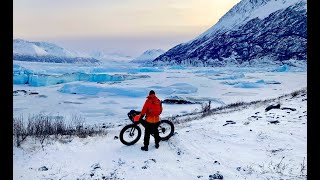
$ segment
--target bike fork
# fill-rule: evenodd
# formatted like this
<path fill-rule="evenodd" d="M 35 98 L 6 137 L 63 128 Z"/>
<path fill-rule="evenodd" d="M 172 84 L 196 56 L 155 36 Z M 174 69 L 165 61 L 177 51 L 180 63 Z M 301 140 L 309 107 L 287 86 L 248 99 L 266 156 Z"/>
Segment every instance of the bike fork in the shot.
<path fill-rule="evenodd" d="M 133 126 L 130 131 L 130 136 L 133 136 L 134 134 L 134 132 L 135 128 Z"/>

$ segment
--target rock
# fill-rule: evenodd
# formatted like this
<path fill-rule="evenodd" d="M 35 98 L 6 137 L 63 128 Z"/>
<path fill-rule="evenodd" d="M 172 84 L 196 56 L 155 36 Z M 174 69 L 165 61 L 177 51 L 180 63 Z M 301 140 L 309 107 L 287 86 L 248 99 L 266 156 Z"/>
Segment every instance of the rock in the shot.
<path fill-rule="evenodd" d="M 195 104 L 195 103 L 190 101 L 184 100 L 170 99 L 166 99 L 162 101 L 162 103 L 167 104 Z"/>
<path fill-rule="evenodd" d="M 273 121 L 268 121 L 269 123 L 274 124 L 281 123 L 277 120 L 271 120 Z"/>
<path fill-rule="evenodd" d="M 41 171 L 47 171 L 49 169 L 45 166 L 40 167 L 38 170 Z"/>
<path fill-rule="evenodd" d="M 294 108 L 284 107 L 280 109 L 283 110 L 287 110 L 296 111 L 296 109 Z"/>
<path fill-rule="evenodd" d="M 214 161 L 214 165 L 215 164 L 221 165 L 220 164 L 218 161 Z"/>
<path fill-rule="evenodd" d="M 91 166 L 94 170 L 99 168 L 100 170 L 101 168 L 101 167 L 99 163 L 95 163 L 97 164 L 94 164 Z"/>
<path fill-rule="evenodd" d="M 29 95 L 33 95 L 40 94 L 38 92 L 30 92 Z"/>
<path fill-rule="evenodd" d="M 272 104 L 274 105 L 270 105 L 265 109 L 265 113 L 266 112 L 272 109 L 280 109 L 280 104 Z"/>
<path fill-rule="evenodd" d="M 225 126 L 229 124 L 236 124 L 236 122 L 229 120 L 228 121 L 227 119 L 226 124 L 222 125 Z"/>
<path fill-rule="evenodd" d="M 209 175 L 209 180 L 222 179 L 223 179 L 223 175 L 219 174 L 220 173 L 216 173 L 212 175 Z"/>

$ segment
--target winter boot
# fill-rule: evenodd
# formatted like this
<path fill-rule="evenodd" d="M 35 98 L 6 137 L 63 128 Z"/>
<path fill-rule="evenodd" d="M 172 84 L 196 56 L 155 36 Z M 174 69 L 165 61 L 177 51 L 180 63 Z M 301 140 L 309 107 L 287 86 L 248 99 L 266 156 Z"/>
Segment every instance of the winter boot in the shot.
<path fill-rule="evenodd" d="M 156 150 L 157 149 L 159 148 L 159 144 L 157 143 L 155 146 Z"/>
<path fill-rule="evenodd" d="M 142 145 L 141 150 L 146 151 L 148 151 L 148 146 L 143 146 Z"/>

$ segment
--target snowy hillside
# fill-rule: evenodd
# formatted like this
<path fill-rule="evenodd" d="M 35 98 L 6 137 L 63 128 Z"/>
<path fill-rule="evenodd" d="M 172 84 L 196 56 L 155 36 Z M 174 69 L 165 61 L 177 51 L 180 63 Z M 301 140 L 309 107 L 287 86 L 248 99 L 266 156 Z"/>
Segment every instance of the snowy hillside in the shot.
<path fill-rule="evenodd" d="M 26 180 L 33 179 L 112 179 L 138 180 L 161 179 L 175 180 L 180 179 L 218 179 L 213 177 L 223 177 L 223 179 L 307 179 L 307 94 L 306 89 L 298 92 L 265 101 L 257 102 L 245 105 L 232 106 L 215 111 L 212 115 L 200 119 L 194 118 L 175 119 L 175 135 L 168 140 L 160 142 L 160 148 L 155 150 L 153 137 L 150 142 L 149 151 L 145 152 L 140 150 L 143 142 L 142 137 L 135 145 L 129 146 L 122 145 L 118 138 L 122 126 L 107 129 L 107 136 L 82 138 L 75 137 L 67 138 L 62 138 L 58 141 L 48 141 L 42 149 L 38 141 L 28 140 L 19 148 L 13 147 L 13 172 L 14 179 Z M 281 103 L 278 109 L 265 110 L 269 105 Z"/>
<path fill-rule="evenodd" d="M 19 148 L 13 144 L 13 175 L 15 180 L 61 179 L 72 180 L 102 179 L 149 180 L 151 175 L 159 179 L 207 179 L 217 173 L 228 179 L 306 179 L 307 163 L 307 95 L 305 89 L 296 93 L 291 92 L 307 88 L 307 68 L 286 65 L 282 66 L 276 65 L 249 67 L 184 67 L 180 66 L 162 67 L 145 67 L 135 63 L 76 64 L 39 62 L 13 61 L 13 118 L 24 118 L 24 123 L 29 122 L 28 118 L 41 114 L 54 123 L 52 119 L 63 120 L 68 124 L 73 122 L 72 116 L 83 117 L 84 127 L 101 127 L 108 133 L 104 136 L 97 136 L 82 138 L 75 136 L 54 137 L 45 139 L 43 146 L 29 135 Z M 143 143 L 143 135 L 137 143 L 131 146 L 125 146 L 119 140 L 120 130 L 130 122 L 126 114 L 132 109 L 137 110 L 141 109 L 150 89 L 154 90 L 163 103 L 162 119 L 171 119 L 175 125 L 175 134 L 167 141 L 161 141 L 159 150 L 154 148 L 154 141 L 151 137 L 148 153 L 139 150 Z M 202 105 L 210 101 L 213 114 L 201 118 Z M 188 104 L 179 104 L 167 103 L 177 100 L 192 102 Z M 277 104 L 278 108 L 265 111 L 270 104 Z"/>
<path fill-rule="evenodd" d="M 149 62 L 153 60 L 159 56 L 160 55 L 164 53 L 165 51 L 161 49 L 152 49 L 145 51 L 145 52 L 131 61 L 131 62 L 136 63 L 144 63 Z"/>
<path fill-rule="evenodd" d="M 267 17 L 272 13 L 279 10 L 286 8 L 299 2 L 302 0 L 246 0 L 242 0 L 225 14 L 225 15 L 221 17 L 217 23 L 199 36 L 200 37 L 194 38 L 197 39 L 215 33 L 218 31 L 222 32 L 226 32 L 229 30 L 237 29 L 237 28 L 255 18 L 263 19 Z"/>
<path fill-rule="evenodd" d="M 16 54 L 25 55 L 38 56 L 42 56 L 49 55 L 47 56 L 66 57 L 75 57 L 78 56 L 74 53 L 61 47 L 56 45 L 52 43 L 44 42 L 34 42 L 28 41 L 21 39 L 14 39 L 13 42 L 13 53 Z"/>
<path fill-rule="evenodd" d="M 253 61 L 257 62 L 261 61 L 271 63 L 282 63 L 287 60 L 301 60 L 306 62 L 307 58 L 307 4 L 306 0 L 293 0 L 289 1 L 285 0 L 242 0 L 229 11 L 213 26 L 199 36 L 189 42 L 180 44 L 172 48 L 165 53 L 161 55 L 153 61 L 153 65 L 170 65 L 178 64 L 196 66 L 211 66 L 242 65 L 240 64 L 250 65 Z"/>
<path fill-rule="evenodd" d="M 98 60 L 84 55 L 77 52 L 72 52 L 66 49 L 52 43 L 44 42 L 34 42 L 28 41 L 21 39 L 14 39 L 13 42 L 13 60 L 24 61 L 48 62 L 63 63 L 96 63 L 100 62 Z"/>

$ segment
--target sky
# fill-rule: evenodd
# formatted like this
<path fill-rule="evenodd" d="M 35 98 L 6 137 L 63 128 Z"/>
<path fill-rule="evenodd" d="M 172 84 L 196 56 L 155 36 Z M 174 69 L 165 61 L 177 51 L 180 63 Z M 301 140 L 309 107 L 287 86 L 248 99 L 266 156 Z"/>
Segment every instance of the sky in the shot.
<path fill-rule="evenodd" d="M 186 42 L 196 37 L 211 27 L 229 10 L 241 0 L 143 0 L 123 0 L 119 1 L 109 0 L 54 0 L 13 0 L 13 38 L 20 38 L 32 41 L 46 41 L 55 43 L 68 49 L 83 52 L 101 51 L 117 53 L 133 56 L 138 56 L 144 51 L 150 49 L 159 49 L 167 50 L 181 43 Z"/>

